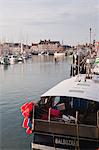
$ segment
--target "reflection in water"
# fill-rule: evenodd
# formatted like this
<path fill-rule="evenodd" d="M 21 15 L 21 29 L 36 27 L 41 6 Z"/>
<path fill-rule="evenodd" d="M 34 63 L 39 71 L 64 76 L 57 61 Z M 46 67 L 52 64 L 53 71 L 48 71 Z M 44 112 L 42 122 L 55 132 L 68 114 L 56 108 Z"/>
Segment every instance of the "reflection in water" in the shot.
<path fill-rule="evenodd" d="M 54 57 L 53 56 L 41 55 L 35 55 L 32 57 L 32 61 L 35 62 L 53 62 L 54 61 Z"/>
<path fill-rule="evenodd" d="M 4 70 L 7 70 L 9 66 L 10 65 L 3 65 Z"/>
<path fill-rule="evenodd" d="M 32 61 L 35 63 L 35 62 L 62 62 L 68 58 L 65 56 L 57 56 L 57 58 L 53 56 L 43 55 L 36 55 L 32 57 Z M 55 61 L 55 60 L 56 60 L 57 61 Z"/>

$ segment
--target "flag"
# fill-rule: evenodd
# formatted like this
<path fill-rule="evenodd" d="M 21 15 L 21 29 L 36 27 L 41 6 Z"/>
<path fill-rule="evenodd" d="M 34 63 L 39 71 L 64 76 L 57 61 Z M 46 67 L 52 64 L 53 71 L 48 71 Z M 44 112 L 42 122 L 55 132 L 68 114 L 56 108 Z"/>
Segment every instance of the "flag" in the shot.
<path fill-rule="evenodd" d="M 23 108 L 21 108 L 23 113 L 21 114 L 25 117 L 30 117 L 30 113 L 33 109 L 33 107 L 34 103 L 32 102 L 29 103 L 23 106 Z"/>
<path fill-rule="evenodd" d="M 32 123 L 30 118 L 28 118 L 28 125 L 32 130 Z"/>
<path fill-rule="evenodd" d="M 27 118 L 26 117 L 28 118 L 30 116 L 30 112 L 28 108 L 22 113 L 23 117 Z"/>
<path fill-rule="evenodd" d="M 33 103 L 35 102 L 26 102 L 23 106 L 22 104 L 21 111 L 24 118 L 24 120 L 22 126 L 24 128 L 26 128 L 26 132 L 27 134 L 31 134 L 32 132 L 32 120 L 31 122 L 32 118 L 32 112 L 33 108 L 36 104 Z"/>
<path fill-rule="evenodd" d="M 29 103 L 27 101 L 25 104 L 21 106 L 21 111 L 22 113 L 26 110 L 26 106 L 27 107 Z"/>
<path fill-rule="evenodd" d="M 32 134 L 32 131 L 29 126 L 26 131 L 27 134 Z"/>
<path fill-rule="evenodd" d="M 22 126 L 24 128 L 28 128 L 28 118 L 24 118 L 24 120 Z"/>

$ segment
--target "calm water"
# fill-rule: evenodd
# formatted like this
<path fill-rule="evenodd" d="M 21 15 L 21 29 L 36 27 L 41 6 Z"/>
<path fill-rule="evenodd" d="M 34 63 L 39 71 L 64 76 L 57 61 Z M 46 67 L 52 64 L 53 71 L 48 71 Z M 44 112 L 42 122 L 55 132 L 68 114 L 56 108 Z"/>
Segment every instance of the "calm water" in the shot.
<path fill-rule="evenodd" d="M 52 87 L 57 83 L 69 77 L 70 73 L 70 58 L 68 58 L 60 59 L 58 63 L 55 63 L 54 60 L 53 56 L 32 56 L 34 57 L 22 64 L 18 64 L 7 66 L 9 67 L 4 67 L 2 64 L 0 67 L 0 150 L 22 150 L 20 149 L 26 150 L 30 150 L 30 144 L 32 140 L 32 135 L 28 135 L 25 133 L 25 129 L 22 128 L 22 124 L 23 118 L 20 111 L 20 108 L 25 102 L 33 100 L 39 100 L 41 94 L 42 94 Z"/>

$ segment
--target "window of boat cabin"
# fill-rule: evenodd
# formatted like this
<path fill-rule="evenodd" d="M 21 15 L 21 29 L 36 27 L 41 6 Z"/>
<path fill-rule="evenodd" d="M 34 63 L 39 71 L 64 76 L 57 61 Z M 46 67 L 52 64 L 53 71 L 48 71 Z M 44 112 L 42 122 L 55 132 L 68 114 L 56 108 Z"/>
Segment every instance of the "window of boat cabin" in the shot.
<path fill-rule="evenodd" d="M 99 103 L 95 101 L 86 99 L 78 98 L 74 98 L 76 97 L 72 98 L 73 108 L 75 110 L 81 111 L 84 110 L 82 111 L 87 110 L 89 112 L 95 112 L 99 110 Z"/>
<path fill-rule="evenodd" d="M 55 97 L 54 102 L 54 106 L 58 107 L 57 108 L 57 109 L 64 110 L 69 110 L 71 107 L 71 102 L 69 97 L 61 96 L 59 97 Z"/>
<path fill-rule="evenodd" d="M 87 99 L 78 98 L 74 97 L 59 96 L 55 96 L 57 97 L 51 97 L 51 100 L 54 100 L 53 105 L 54 106 L 58 106 L 60 104 L 64 103 L 65 105 L 66 110 L 68 110 L 72 109 L 76 111 L 76 110 L 80 111 L 89 109 L 92 105 L 93 107 L 94 105 L 95 109 L 99 110 L 99 104 L 95 103 L 97 102 L 87 100 Z"/>
<path fill-rule="evenodd" d="M 78 110 L 86 110 L 88 107 L 88 101 L 85 99 L 79 98 L 75 98 L 74 96 L 73 101 L 73 109 Z"/>
<path fill-rule="evenodd" d="M 71 102 L 71 98 L 70 97 L 62 96 L 58 96 L 54 98 L 54 106 L 59 104 L 64 103 L 68 105 L 69 103 L 69 106 Z"/>
<path fill-rule="evenodd" d="M 56 106 L 59 102 L 60 100 L 60 96 L 59 98 L 58 96 L 54 98 L 54 106 Z"/>
<path fill-rule="evenodd" d="M 61 96 L 59 97 L 55 97 L 54 102 L 54 106 L 59 104 L 64 103 L 67 110 L 68 109 L 80 110 L 84 110 L 85 108 L 85 111 L 88 107 L 88 101 L 86 99 L 71 97 Z"/>

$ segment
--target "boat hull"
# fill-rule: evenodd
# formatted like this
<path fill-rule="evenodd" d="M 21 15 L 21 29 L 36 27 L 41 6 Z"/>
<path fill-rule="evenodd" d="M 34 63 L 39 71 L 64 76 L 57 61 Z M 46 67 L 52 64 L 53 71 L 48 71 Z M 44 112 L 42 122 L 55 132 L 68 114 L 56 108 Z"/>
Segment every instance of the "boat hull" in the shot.
<path fill-rule="evenodd" d="M 35 120 L 35 123 L 33 135 L 32 149 L 40 149 L 44 150 L 47 149 L 51 150 L 56 148 L 61 150 L 62 149 L 73 149 L 77 148 L 84 149 L 91 149 L 95 150 L 99 147 L 98 138 L 99 134 L 98 129 L 96 126 L 90 126 L 73 124 L 69 124 L 53 122 L 43 121 L 39 120 Z"/>
<path fill-rule="evenodd" d="M 32 149 L 35 150 L 33 149 L 48 150 L 46 149 L 51 150 L 55 150 L 55 147 L 58 150 L 58 149 L 61 150 L 66 149 L 64 150 L 69 149 L 73 149 L 77 148 L 77 149 L 79 148 L 85 150 L 85 149 L 96 150 L 98 148 L 98 144 L 97 140 L 91 139 L 79 138 L 79 144 L 77 138 L 75 137 L 69 136 L 57 135 L 53 134 L 41 133 L 34 132 L 32 145 Z"/>

